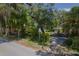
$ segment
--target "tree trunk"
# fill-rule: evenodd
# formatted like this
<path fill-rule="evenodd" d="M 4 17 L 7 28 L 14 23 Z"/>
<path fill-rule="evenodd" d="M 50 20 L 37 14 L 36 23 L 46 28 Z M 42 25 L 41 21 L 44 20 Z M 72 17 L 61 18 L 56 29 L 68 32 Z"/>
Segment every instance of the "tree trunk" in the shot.
<path fill-rule="evenodd" d="M 42 34 L 45 34 L 45 32 L 42 25 L 41 27 L 40 25 L 40 28 L 42 32 Z M 42 42 L 42 48 L 44 51 L 44 46 L 45 40 L 45 35 L 43 41 L 44 39 L 44 42 Z"/>
<path fill-rule="evenodd" d="M 5 20 L 5 35 L 3 36 L 7 37 L 8 35 L 8 30 L 7 21 L 6 16 L 4 16 Z"/>

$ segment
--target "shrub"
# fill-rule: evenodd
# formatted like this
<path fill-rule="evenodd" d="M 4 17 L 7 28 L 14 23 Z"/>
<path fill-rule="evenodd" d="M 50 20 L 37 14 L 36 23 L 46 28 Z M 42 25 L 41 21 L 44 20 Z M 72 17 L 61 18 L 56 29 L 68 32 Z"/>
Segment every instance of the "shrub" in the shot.
<path fill-rule="evenodd" d="M 79 37 L 71 37 L 65 42 L 68 47 L 73 49 L 79 51 Z"/>
<path fill-rule="evenodd" d="M 73 41 L 71 48 L 72 46 L 72 49 L 78 50 L 79 52 L 79 37 L 74 37 L 72 41 Z"/>
<path fill-rule="evenodd" d="M 66 46 L 70 47 L 72 44 L 72 38 L 70 38 L 65 41 Z"/>
<path fill-rule="evenodd" d="M 49 41 L 49 36 L 50 38 L 49 33 L 45 32 L 46 33 L 41 33 L 41 37 L 40 41 L 42 45 L 47 45 Z"/>
<path fill-rule="evenodd" d="M 29 32 L 30 36 L 28 36 L 32 39 L 30 40 L 36 42 L 40 45 L 47 45 L 47 43 L 49 40 L 49 33 L 48 32 L 42 33 L 43 32 L 39 33 L 37 28 L 31 28 L 30 30 L 29 28 Z"/>

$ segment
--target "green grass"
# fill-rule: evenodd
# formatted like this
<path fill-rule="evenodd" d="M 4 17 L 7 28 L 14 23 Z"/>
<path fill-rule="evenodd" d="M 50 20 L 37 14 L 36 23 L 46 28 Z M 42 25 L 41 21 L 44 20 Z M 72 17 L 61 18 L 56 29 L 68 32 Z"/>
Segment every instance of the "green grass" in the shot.
<path fill-rule="evenodd" d="M 24 43 L 26 45 L 33 48 L 41 48 L 41 45 L 37 45 L 39 44 L 28 39 L 22 39 L 22 40 Z"/>
<path fill-rule="evenodd" d="M 40 50 L 41 49 L 42 51 L 42 45 L 40 45 L 36 42 L 32 41 L 28 38 L 27 39 L 23 39 L 21 40 L 24 44 L 25 45 L 32 48 Z M 43 47 L 45 51 L 46 50 L 48 49 L 48 46 L 45 46 Z"/>

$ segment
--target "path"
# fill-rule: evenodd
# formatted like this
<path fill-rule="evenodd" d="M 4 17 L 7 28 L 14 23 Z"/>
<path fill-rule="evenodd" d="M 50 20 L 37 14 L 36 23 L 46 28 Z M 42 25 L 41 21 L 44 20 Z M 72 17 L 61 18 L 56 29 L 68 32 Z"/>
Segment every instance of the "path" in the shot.
<path fill-rule="evenodd" d="M 4 38 L 2 42 L 2 39 L 0 37 L 0 56 L 35 56 L 36 55 L 35 50 L 32 49 L 18 44 L 14 41 L 10 42 L 5 42 Z"/>

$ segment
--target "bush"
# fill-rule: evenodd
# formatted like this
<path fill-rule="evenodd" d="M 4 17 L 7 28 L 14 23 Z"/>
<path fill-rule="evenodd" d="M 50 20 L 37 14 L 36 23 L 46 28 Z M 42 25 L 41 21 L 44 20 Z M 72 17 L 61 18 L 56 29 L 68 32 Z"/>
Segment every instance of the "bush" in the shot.
<path fill-rule="evenodd" d="M 71 37 L 65 42 L 68 47 L 73 49 L 79 51 L 79 37 Z"/>
<path fill-rule="evenodd" d="M 72 38 L 70 38 L 65 41 L 65 45 L 69 47 L 72 45 Z"/>
<path fill-rule="evenodd" d="M 72 47 L 71 45 L 72 49 L 78 50 L 79 52 L 79 37 L 74 37 L 73 40 Z"/>
<path fill-rule="evenodd" d="M 49 33 L 41 33 L 41 36 L 40 41 L 42 45 L 47 45 L 49 41 L 49 36 L 50 38 Z"/>
<path fill-rule="evenodd" d="M 30 40 L 36 42 L 40 45 L 47 45 L 47 43 L 49 40 L 49 33 L 47 32 L 43 33 L 39 33 L 37 28 L 31 28 L 30 30 L 29 28 L 29 33 L 27 33 L 31 36 L 28 36 L 32 39 Z"/>

